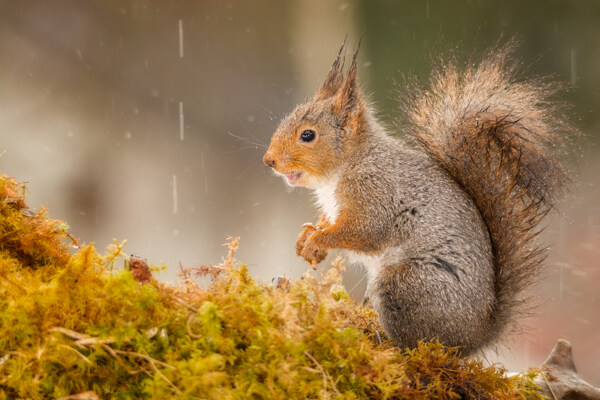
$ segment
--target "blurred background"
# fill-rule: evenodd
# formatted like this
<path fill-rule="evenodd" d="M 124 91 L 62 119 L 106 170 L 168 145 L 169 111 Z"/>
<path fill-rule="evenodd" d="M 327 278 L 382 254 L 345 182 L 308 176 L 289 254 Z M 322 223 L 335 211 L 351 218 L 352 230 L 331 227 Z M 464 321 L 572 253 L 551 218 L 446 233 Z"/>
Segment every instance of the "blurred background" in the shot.
<path fill-rule="evenodd" d="M 559 337 L 573 341 L 576 365 L 584 378 L 600 386 L 600 136 L 600 2 L 588 1 L 366 1 L 144 1 L 0 1 L 0 153 L 0 172 L 29 183 L 29 202 L 32 207 L 49 206 L 51 217 L 67 221 L 74 235 L 103 249 L 115 239 L 127 239 L 126 252 L 141 255 L 156 264 L 170 265 L 162 280 L 177 281 L 178 263 L 189 266 L 219 262 L 226 249 L 221 246 L 229 235 L 242 237 L 237 258 L 248 264 L 253 275 L 265 282 L 282 273 L 295 278 L 308 268 L 292 250 L 302 223 L 316 220 L 311 193 L 301 189 L 291 191 L 262 164 L 262 154 L 279 120 L 315 91 L 325 76 L 346 33 L 352 48 L 362 39 L 359 67 L 360 83 L 373 100 L 383 121 L 390 125 L 397 114 L 393 85 L 404 76 L 428 77 L 431 56 L 458 48 L 464 59 L 471 53 L 478 54 L 501 37 L 521 39 L 517 57 L 522 60 L 526 75 L 551 75 L 571 88 L 562 95 L 573 107 L 572 118 L 584 135 L 577 143 L 573 164 L 575 188 L 559 212 L 551 216 L 543 240 L 551 245 L 545 279 L 537 290 L 539 314 L 523 323 L 531 329 L 507 342 L 509 348 L 487 355 L 490 362 L 498 360 L 513 370 L 541 364 Z M 349 266 L 344 282 L 356 298 L 362 299 L 365 284 L 361 267 Z"/>

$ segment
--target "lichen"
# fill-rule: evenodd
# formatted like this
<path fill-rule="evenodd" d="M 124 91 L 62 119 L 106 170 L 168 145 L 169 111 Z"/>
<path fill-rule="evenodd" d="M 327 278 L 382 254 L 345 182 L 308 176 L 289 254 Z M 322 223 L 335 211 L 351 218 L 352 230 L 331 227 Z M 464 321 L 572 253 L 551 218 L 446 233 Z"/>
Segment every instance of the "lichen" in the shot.
<path fill-rule="evenodd" d="M 338 259 L 319 279 L 310 272 L 295 280 L 281 280 L 276 286 L 255 281 L 246 266 L 234 260 L 237 239 L 230 240 L 228 254 L 220 265 L 183 269 L 179 285 L 169 285 L 153 279 L 136 280 L 130 269 L 118 267 L 123 261 L 123 243 L 117 242 L 101 255 L 92 244 L 83 245 L 69 233 L 66 223 L 48 218 L 45 210 L 34 212 L 26 206 L 24 185 L 0 175 L 0 399 L 33 399 L 66 398 L 78 394 L 87 399 L 196 399 L 299 399 L 312 398 L 451 399 L 455 398 L 500 399 L 541 398 L 533 382 L 534 371 L 508 378 L 501 366 L 484 367 L 477 359 L 460 357 L 457 349 L 447 348 L 436 342 L 419 344 L 418 348 L 402 351 L 389 341 L 377 342 L 375 333 L 381 330 L 374 312 L 352 300 L 341 283 L 342 264 Z M 197 283 L 198 277 L 208 278 L 212 284 Z"/>

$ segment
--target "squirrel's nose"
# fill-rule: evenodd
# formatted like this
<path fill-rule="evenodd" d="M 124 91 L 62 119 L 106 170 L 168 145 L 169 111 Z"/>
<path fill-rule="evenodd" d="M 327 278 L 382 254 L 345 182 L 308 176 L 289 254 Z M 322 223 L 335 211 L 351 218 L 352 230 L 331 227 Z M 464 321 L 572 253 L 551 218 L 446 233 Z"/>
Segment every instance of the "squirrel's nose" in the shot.
<path fill-rule="evenodd" d="M 275 166 L 275 161 L 272 156 L 268 151 L 264 156 L 263 158 L 263 162 L 268 166 L 272 168 L 276 167 Z"/>

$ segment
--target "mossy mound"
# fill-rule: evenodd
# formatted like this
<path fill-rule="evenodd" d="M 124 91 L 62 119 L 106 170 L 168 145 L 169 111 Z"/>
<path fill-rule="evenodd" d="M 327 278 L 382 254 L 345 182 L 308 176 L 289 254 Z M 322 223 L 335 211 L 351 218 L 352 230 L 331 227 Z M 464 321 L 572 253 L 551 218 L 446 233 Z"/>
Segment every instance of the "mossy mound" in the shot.
<path fill-rule="evenodd" d="M 238 241 L 230 242 L 230 252 L 221 265 L 189 269 L 182 272 L 182 284 L 175 286 L 160 283 L 152 278 L 141 280 L 136 272 L 115 265 L 122 262 L 122 245 L 117 243 L 102 255 L 91 245 L 80 246 L 68 233 L 66 224 L 47 218 L 44 211 L 34 212 L 27 208 L 24 197 L 25 188 L 10 178 L 0 176 L 0 399 L 40 399 L 55 398 L 78 399 L 232 399 L 379 398 L 383 399 L 456 398 L 539 398 L 530 376 L 507 378 L 502 368 L 486 367 L 474 359 L 458 357 L 456 350 L 434 343 L 422 343 L 417 349 L 401 352 L 385 341 L 379 345 L 375 338 L 378 325 L 376 314 L 352 301 L 341 284 L 339 263 L 324 273 L 321 282 L 308 272 L 301 280 L 281 281 L 277 287 L 253 281 L 246 266 L 237 263 L 232 256 Z M 205 289 L 193 280 L 197 275 L 208 276 L 214 282 Z"/>

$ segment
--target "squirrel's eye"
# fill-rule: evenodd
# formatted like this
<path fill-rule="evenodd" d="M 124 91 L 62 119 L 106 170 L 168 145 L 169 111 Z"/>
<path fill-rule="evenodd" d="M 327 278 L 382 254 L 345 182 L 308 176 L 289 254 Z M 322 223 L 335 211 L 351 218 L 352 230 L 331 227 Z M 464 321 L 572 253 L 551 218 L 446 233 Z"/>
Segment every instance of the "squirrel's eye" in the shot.
<path fill-rule="evenodd" d="M 314 140 L 315 138 L 315 132 L 312 130 L 305 130 L 301 133 L 300 140 L 303 142 L 310 142 Z"/>

